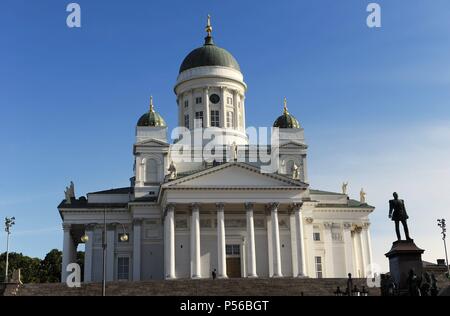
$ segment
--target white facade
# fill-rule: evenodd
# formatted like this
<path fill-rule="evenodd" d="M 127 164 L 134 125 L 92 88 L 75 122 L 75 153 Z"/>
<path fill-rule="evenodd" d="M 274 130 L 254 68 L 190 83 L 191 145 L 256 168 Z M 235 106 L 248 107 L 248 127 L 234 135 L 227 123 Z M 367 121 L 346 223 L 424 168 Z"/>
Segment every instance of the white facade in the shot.
<path fill-rule="evenodd" d="M 64 232 L 62 281 L 66 280 L 65 266 L 74 261 L 77 245 L 85 240 L 85 259 L 84 282 L 97 282 L 102 280 L 103 262 L 103 239 L 106 245 L 106 281 L 190 278 L 210 278 L 215 269 L 219 278 L 236 277 L 324 277 L 328 278 L 352 276 L 363 277 L 368 273 L 372 257 L 368 215 L 375 209 L 367 204 L 350 199 L 347 195 L 310 189 L 307 171 L 307 147 L 302 128 L 280 130 L 280 165 L 276 173 L 262 173 L 259 163 L 242 162 L 228 152 L 224 162 L 218 164 L 202 161 L 176 163 L 177 175 L 169 174 L 168 168 L 177 155 L 168 139 L 166 127 L 139 126 L 136 130 L 134 176 L 129 187 L 87 194 L 87 198 L 67 197 L 58 207 L 63 221 Z M 228 150 L 234 145 L 238 146 L 237 157 L 250 157 L 255 149 L 249 146 L 245 122 L 245 93 L 247 88 L 241 71 L 226 66 L 208 65 L 181 71 L 174 87 L 178 106 L 178 123 L 192 131 L 213 126 L 222 131 L 224 136 L 219 143 Z M 293 165 L 298 166 L 298 177 L 292 177 Z M 128 236 L 128 241 L 120 241 L 123 234 Z M 195 118 L 202 120 L 197 126 Z M 214 94 L 220 98 L 210 98 Z"/>

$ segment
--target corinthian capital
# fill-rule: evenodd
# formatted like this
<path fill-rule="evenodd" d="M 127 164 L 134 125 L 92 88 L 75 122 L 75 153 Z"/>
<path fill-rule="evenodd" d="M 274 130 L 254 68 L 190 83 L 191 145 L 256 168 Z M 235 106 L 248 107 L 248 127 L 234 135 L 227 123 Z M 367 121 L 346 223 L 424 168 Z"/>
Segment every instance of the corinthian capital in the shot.
<path fill-rule="evenodd" d="M 254 204 L 249 202 L 244 204 L 246 212 L 247 211 L 253 211 L 254 207 Z"/>
<path fill-rule="evenodd" d="M 277 202 L 272 202 L 274 203 L 269 203 L 268 206 L 267 206 L 270 211 L 277 211 L 279 206 L 279 203 Z"/>
<path fill-rule="evenodd" d="M 324 222 L 323 225 L 325 229 L 331 229 L 333 224 L 334 223 L 328 222 Z"/>

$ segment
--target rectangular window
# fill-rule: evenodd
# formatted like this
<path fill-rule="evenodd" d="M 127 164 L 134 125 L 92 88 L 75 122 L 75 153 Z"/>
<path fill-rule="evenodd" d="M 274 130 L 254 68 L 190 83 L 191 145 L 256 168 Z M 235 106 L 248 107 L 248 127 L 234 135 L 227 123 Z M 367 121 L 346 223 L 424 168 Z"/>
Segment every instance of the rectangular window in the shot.
<path fill-rule="evenodd" d="M 195 127 L 198 128 L 202 128 L 203 126 L 203 111 L 199 111 L 201 112 L 196 112 L 195 115 Z"/>
<path fill-rule="evenodd" d="M 240 256 L 240 245 L 236 244 L 234 245 L 226 245 L 226 255 L 231 256 Z"/>
<path fill-rule="evenodd" d="M 219 119 L 220 119 L 219 115 L 219 111 L 212 110 L 210 114 L 211 122 L 211 126 L 214 127 L 219 127 L 220 125 Z"/>
<path fill-rule="evenodd" d="M 184 103 L 185 108 L 187 108 L 189 105 L 189 101 L 187 100 L 185 100 Z"/>
<path fill-rule="evenodd" d="M 320 234 L 319 232 L 315 232 L 314 234 L 313 232 L 313 240 L 316 241 L 320 241 L 321 239 Z"/>
<path fill-rule="evenodd" d="M 233 98 L 231 97 L 227 97 L 227 103 L 228 105 L 232 105 L 233 103 Z"/>
<path fill-rule="evenodd" d="M 196 104 L 201 104 L 202 102 L 202 97 L 197 97 L 196 100 Z"/>
<path fill-rule="evenodd" d="M 118 258 L 117 271 L 117 279 L 120 281 L 128 281 L 129 279 L 129 258 L 127 257 L 120 257 Z"/>
<path fill-rule="evenodd" d="M 187 129 L 191 128 L 189 127 L 190 123 L 190 119 L 188 114 L 187 113 L 184 117 L 184 125 Z"/>
<path fill-rule="evenodd" d="M 322 258 L 320 256 L 316 256 L 315 259 L 316 275 L 317 278 L 321 278 L 323 277 L 322 264 Z"/>
<path fill-rule="evenodd" d="M 232 128 L 233 126 L 233 112 L 227 112 L 227 126 L 228 128 Z"/>

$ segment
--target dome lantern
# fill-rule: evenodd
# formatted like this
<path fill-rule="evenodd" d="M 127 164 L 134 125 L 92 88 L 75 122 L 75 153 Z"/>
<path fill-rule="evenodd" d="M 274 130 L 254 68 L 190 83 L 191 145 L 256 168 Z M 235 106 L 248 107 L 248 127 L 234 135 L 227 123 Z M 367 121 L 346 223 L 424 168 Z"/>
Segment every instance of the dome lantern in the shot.
<path fill-rule="evenodd" d="M 211 24 L 211 17 L 212 16 L 208 15 L 207 26 L 204 28 L 207 34 L 204 45 L 194 50 L 186 56 L 180 67 L 179 73 L 183 72 L 190 69 L 207 66 L 217 66 L 231 68 L 240 72 L 241 70 L 239 65 L 237 61 L 231 53 L 224 49 L 220 47 L 216 46 L 211 35 L 213 28 Z"/>

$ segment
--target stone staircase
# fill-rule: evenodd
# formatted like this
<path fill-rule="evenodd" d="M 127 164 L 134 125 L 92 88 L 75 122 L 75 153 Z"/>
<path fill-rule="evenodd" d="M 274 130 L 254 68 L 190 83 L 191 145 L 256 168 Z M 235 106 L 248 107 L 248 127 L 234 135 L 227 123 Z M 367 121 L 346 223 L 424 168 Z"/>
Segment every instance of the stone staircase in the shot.
<path fill-rule="evenodd" d="M 119 282 L 107 283 L 106 292 L 108 296 L 303 296 L 333 296 L 338 285 L 342 291 L 346 288 L 347 279 L 309 279 L 287 278 L 261 279 L 252 279 L 198 280 L 149 281 L 143 282 Z M 81 288 L 69 288 L 64 284 L 57 284 L 32 284 L 20 285 L 17 291 L 13 286 L 6 288 L 4 296 L 101 296 L 101 283 L 82 284 Z M 365 279 L 353 279 L 354 284 L 361 290 L 367 283 Z M 369 289 L 370 296 L 378 296 L 381 291 L 377 288 Z"/>

